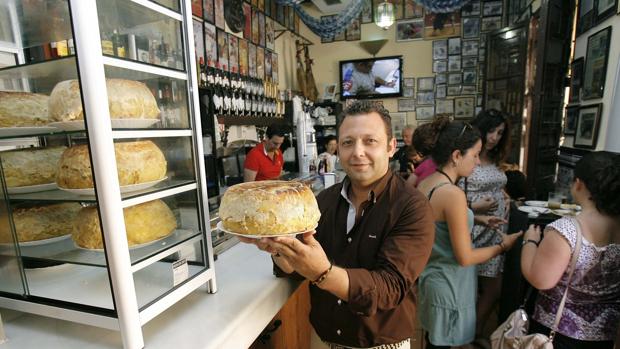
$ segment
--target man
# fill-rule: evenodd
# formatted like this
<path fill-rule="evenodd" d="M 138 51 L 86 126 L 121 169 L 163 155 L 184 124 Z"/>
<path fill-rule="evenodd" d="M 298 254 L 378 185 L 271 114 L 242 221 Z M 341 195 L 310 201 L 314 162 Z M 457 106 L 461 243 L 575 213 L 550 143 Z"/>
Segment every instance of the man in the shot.
<path fill-rule="evenodd" d="M 407 153 L 407 148 L 412 145 L 412 138 L 414 130 L 414 126 L 408 125 L 402 130 L 402 135 L 403 141 L 405 145 L 399 149 L 394 155 L 393 159 L 398 160 L 399 168 L 398 172 L 406 178 L 409 170 L 409 157 Z"/>
<path fill-rule="evenodd" d="M 381 106 L 365 101 L 357 101 L 347 108 L 338 126 L 338 150 L 341 164 L 347 174 L 344 181 L 325 190 L 317 197 L 322 216 L 315 232 L 307 232 L 299 239 L 291 237 L 264 238 L 259 240 L 243 239 L 272 254 L 276 275 L 290 274 L 310 280 L 311 308 L 310 321 L 318 337 L 313 334 L 312 348 L 390 348 L 409 349 L 415 323 L 415 297 L 413 293 L 414 283 L 426 264 L 430 254 L 434 238 L 434 218 L 427 200 L 423 195 L 389 170 L 389 157 L 395 153 L 395 141 L 391 133 L 391 122 L 388 112 Z"/>
<path fill-rule="evenodd" d="M 281 127 L 275 126 L 268 126 L 266 133 L 266 137 L 264 141 L 252 149 L 246 156 L 244 167 L 244 182 L 277 179 L 280 177 L 284 162 L 282 153 L 280 148 L 284 141 L 285 132 Z"/>
<path fill-rule="evenodd" d="M 354 69 L 353 69 L 350 81 L 345 84 L 345 90 L 348 91 L 350 95 L 360 95 L 374 93 L 376 84 L 382 86 L 393 87 L 396 85 L 396 81 L 386 81 L 380 77 L 374 75 L 372 71 L 374 65 L 374 61 L 365 61 L 363 62 L 358 62 L 353 64 Z"/>

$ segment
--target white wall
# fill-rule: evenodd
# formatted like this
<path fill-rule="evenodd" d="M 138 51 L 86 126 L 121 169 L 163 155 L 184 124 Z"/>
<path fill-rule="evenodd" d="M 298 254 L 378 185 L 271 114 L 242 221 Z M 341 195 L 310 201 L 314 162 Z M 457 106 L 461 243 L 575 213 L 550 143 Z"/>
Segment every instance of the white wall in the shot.
<path fill-rule="evenodd" d="M 609 26 L 612 26 L 612 36 L 610 42 L 610 46 L 605 84 L 604 93 L 603 98 L 584 101 L 581 101 L 581 106 L 585 106 L 599 103 L 603 104 L 598 140 L 595 150 L 606 150 L 620 152 L 620 16 L 614 15 L 602 23 L 579 36 L 576 40 L 575 51 L 574 55 L 575 59 L 582 57 L 586 58 L 587 44 L 589 36 Z M 573 141 L 573 137 L 567 136 L 563 145 L 568 147 L 572 147 Z"/>

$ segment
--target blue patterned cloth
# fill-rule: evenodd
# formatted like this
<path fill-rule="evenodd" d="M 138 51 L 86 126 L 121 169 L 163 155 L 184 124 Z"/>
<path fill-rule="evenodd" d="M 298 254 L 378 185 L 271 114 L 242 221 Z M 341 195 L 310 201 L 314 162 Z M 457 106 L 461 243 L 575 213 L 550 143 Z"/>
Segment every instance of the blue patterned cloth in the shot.
<path fill-rule="evenodd" d="M 419 4 L 425 7 L 426 10 L 432 13 L 448 13 L 456 11 L 461 9 L 462 7 L 471 2 L 471 0 L 414 0 Z"/>

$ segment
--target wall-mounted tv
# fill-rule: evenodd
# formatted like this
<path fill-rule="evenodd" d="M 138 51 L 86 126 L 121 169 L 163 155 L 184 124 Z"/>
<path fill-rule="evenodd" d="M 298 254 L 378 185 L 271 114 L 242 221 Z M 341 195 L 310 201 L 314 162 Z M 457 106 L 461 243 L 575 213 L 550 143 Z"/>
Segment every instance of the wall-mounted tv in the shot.
<path fill-rule="evenodd" d="M 351 60 L 339 61 L 340 75 L 341 98 L 345 99 L 349 98 L 362 99 L 397 97 L 402 96 L 402 56 L 385 57 Z"/>

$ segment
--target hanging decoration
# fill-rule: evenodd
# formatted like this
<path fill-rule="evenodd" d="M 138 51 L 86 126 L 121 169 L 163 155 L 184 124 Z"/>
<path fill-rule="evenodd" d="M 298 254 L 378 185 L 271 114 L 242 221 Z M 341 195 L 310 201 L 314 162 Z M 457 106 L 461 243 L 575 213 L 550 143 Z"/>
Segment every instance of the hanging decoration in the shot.
<path fill-rule="evenodd" d="M 417 3 L 424 6 L 426 10 L 432 13 L 448 13 L 453 12 L 459 10 L 464 6 L 471 2 L 471 0 L 413 0 Z"/>
<path fill-rule="evenodd" d="M 351 0 L 350 4 L 347 8 L 337 15 L 329 18 L 325 18 L 317 19 L 306 12 L 300 4 L 303 1 L 297 0 L 274 0 L 280 5 L 284 5 L 289 6 L 294 9 L 306 26 L 314 33 L 322 38 L 329 39 L 345 31 L 345 30 L 354 20 L 358 18 L 365 2 L 361 0 Z"/>

